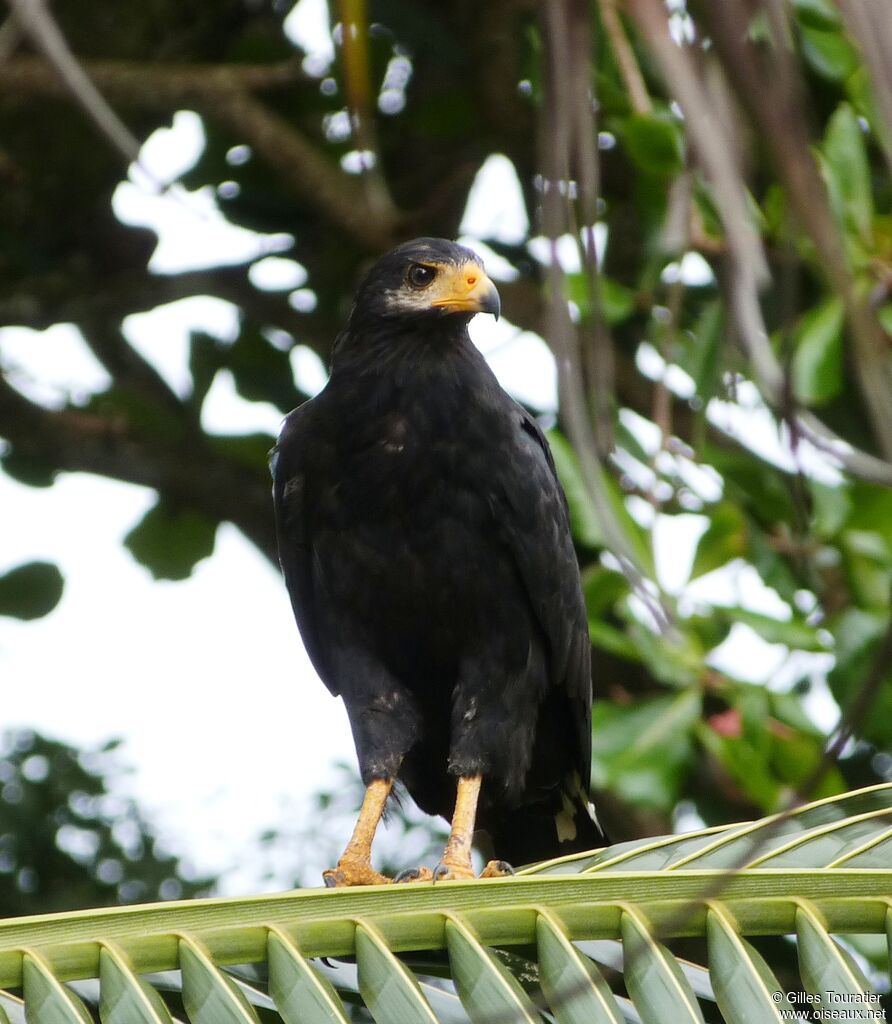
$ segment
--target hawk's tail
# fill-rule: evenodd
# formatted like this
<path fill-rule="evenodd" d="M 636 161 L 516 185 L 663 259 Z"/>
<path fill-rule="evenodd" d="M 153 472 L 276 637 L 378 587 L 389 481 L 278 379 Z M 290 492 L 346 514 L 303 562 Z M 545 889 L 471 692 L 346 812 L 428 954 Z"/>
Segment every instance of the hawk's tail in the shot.
<path fill-rule="evenodd" d="M 561 787 L 542 800 L 523 805 L 509 812 L 488 826 L 495 857 L 508 862 L 514 867 L 604 847 L 610 843 L 599 823 L 594 808 L 575 773 Z"/>

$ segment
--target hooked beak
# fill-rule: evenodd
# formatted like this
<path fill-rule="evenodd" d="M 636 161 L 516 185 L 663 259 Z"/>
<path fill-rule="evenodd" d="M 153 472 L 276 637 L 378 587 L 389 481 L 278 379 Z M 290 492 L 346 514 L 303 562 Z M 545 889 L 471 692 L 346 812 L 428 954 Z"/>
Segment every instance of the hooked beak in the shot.
<path fill-rule="evenodd" d="M 498 320 L 500 313 L 500 296 L 495 286 L 478 263 L 469 261 L 453 269 L 444 279 L 438 297 L 431 302 L 431 306 L 451 312 L 480 313 L 490 313 Z"/>

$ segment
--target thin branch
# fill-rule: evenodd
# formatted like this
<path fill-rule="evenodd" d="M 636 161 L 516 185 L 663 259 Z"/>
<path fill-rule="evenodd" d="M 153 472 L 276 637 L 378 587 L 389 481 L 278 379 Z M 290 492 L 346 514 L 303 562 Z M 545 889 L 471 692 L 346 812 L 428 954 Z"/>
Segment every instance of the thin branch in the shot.
<path fill-rule="evenodd" d="M 269 64 L 185 63 L 143 62 L 135 60 L 97 59 L 81 61 L 83 69 L 99 90 L 128 105 L 165 109 L 179 102 L 197 102 L 217 94 L 222 90 L 242 90 L 252 93 L 275 92 L 309 81 L 299 62 L 290 58 Z M 0 66 L 0 81 L 7 98 L 29 96 L 64 97 L 69 94 L 52 67 L 44 58 L 21 55 Z"/>
<path fill-rule="evenodd" d="M 117 384 L 130 388 L 182 418 L 186 418 L 186 408 L 158 371 L 129 344 L 121 331 L 118 319 L 100 316 L 88 318 L 79 324 L 84 340 L 89 348 L 106 369 Z"/>
<path fill-rule="evenodd" d="M 870 74 L 879 114 L 878 135 L 890 172 L 892 172 L 892 22 L 887 4 L 871 0 L 837 0 L 847 27 L 858 44 Z"/>
<path fill-rule="evenodd" d="M 613 447 L 615 368 L 614 343 L 604 315 L 602 278 L 596 251 L 595 234 L 600 186 L 600 171 L 596 139 L 595 100 L 592 89 L 591 43 L 591 13 L 588 3 L 571 5 L 570 14 L 574 20 L 570 27 L 567 56 L 570 63 L 570 89 L 572 129 L 572 152 L 577 188 L 577 205 L 581 218 L 580 246 L 581 263 L 586 277 L 591 315 L 582 328 L 582 350 L 585 361 L 586 379 L 600 459 L 605 459 Z"/>
<path fill-rule="evenodd" d="M 148 274 L 143 270 L 127 269 L 112 275 L 77 274 L 61 276 L 54 272 L 28 276 L 26 289 L 10 290 L 0 301 L 0 323 L 43 330 L 58 322 L 86 323 L 101 319 L 121 319 L 133 313 L 146 311 L 186 298 L 202 295 L 215 295 L 250 310 L 254 318 L 287 330 L 305 332 L 308 324 L 316 330 L 318 314 L 298 313 L 289 303 L 285 294 L 257 289 L 250 281 L 246 263 L 173 274 Z"/>
<path fill-rule="evenodd" d="M 37 49 L 44 54 L 66 88 L 113 147 L 130 163 L 138 163 L 141 145 L 96 87 L 69 47 L 43 0 L 8 0 L 15 15 Z"/>
<path fill-rule="evenodd" d="M 654 108 L 633 49 L 626 34 L 617 9 L 617 0 L 599 0 L 599 5 L 602 23 L 615 58 L 633 110 L 638 114 L 649 114 Z"/>

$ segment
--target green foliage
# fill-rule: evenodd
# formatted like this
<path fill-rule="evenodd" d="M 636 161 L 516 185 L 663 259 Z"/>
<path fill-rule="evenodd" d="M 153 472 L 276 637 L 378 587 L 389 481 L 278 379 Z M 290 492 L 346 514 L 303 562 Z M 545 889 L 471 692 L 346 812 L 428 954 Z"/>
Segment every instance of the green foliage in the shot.
<path fill-rule="evenodd" d="M 698 542 L 690 574 L 691 580 L 725 565 L 734 558 L 742 557 L 747 552 L 747 520 L 737 505 L 730 502 L 722 502 L 713 509 L 707 528 Z"/>
<path fill-rule="evenodd" d="M 699 696 L 694 690 L 685 690 L 676 695 L 648 699 L 633 706 L 615 705 L 605 701 L 597 701 L 593 710 L 593 784 L 599 789 L 615 793 L 624 802 L 659 809 L 668 814 L 684 792 L 687 774 L 693 764 L 693 730 L 701 715 Z"/>
<path fill-rule="evenodd" d="M 635 308 L 635 296 L 632 290 L 603 275 L 598 282 L 598 297 L 601 309 L 601 313 L 608 324 L 612 326 L 622 323 L 631 316 Z M 593 314 L 589 280 L 584 273 L 567 274 L 566 283 L 566 292 L 568 299 L 576 304 L 583 318 L 591 319 Z"/>
<path fill-rule="evenodd" d="M 835 213 L 846 229 L 857 236 L 866 246 L 870 246 L 874 208 L 870 168 L 862 129 L 850 105 L 842 102 L 828 122 L 823 152 L 830 174 L 831 199 L 835 199 Z"/>
<path fill-rule="evenodd" d="M 49 614 L 56 606 L 61 598 L 64 586 L 64 580 L 57 566 L 44 562 L 33 562 L 17 567 L 0 576 L 0 614 L 26 620 L 36 619 Z"/>
<path fill-rule="evenodd" d="M 157 837 L 132 800 L 114 791 L 113 778 L 120 771 L 113 743 L 97 751 L 82 751 L 28 731 L 6 733 L 0 745 L 0 917 L 13 917 L 41 910 L 48 912 L 196 895 L 207 891 L 212 880 L 192 877 L 178 858 L 160 848 Z"/>
<path fill-rule="evenodd" d="M 197 562 L 213 553 L 217 522 L 193 509 L 178 509 L 161 499 L 124 538 L 125 545 L 139 562 L 148 568 L 156 579 L 182 580 L 189 576 Z"/>
<path fill-rule="evenodd" d="M 834 295 L 804 315 L 797 326 L 795 333 L 796 346 L 792 369 L 792 382 L 795 398 L 807 405 L 818 405 L 836 397 L 842 389 L 843 355 L 843 333 L 844 313 L 841 301 Z"/>
<path fill-rule="evenodd" d="M 623 141 L 631 159 L 639 170 L 646 174 L 667 179 L 678 173 L 683 166 L 683 141 L 677 122 L 669 116 L 660 116 L 636 114 L 625 119 L 620 126 Z"/>

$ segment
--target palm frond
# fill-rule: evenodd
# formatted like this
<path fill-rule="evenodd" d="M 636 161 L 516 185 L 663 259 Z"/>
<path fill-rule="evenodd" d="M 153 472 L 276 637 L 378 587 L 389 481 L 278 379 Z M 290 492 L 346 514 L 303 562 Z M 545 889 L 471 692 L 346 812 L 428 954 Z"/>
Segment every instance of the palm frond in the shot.
<path fill-rule="evenodd" d="M 0 1024 L 83 1024 L 98 1018 L 109 1024 L 248 1024 L 355 1021 L 502 1024 L 555 1021 L 559 1024 L 686 1021 L 764 1022 L 796 1019 L 776 969 L 756 947 L 763 936 L 794 936 L 799 960 L 794 991 L 807 993 L 810 1006 L 851 1011 L 851 1020 L 882 1020 L 879 997 L 858 960 L 837 936 L 855 932 L 892 935 L 892 783 L 816 802 L 787 816 L 632 843 L 527 868 L 512 878 L 343 890 L 303 890 L 271 896 L 158 904 L 0 921 L 0 987 L 14 991 L 0 998 Z M 668 945 L 685 936 L 703 941 L 709 969 L 681 959 Z"/>

